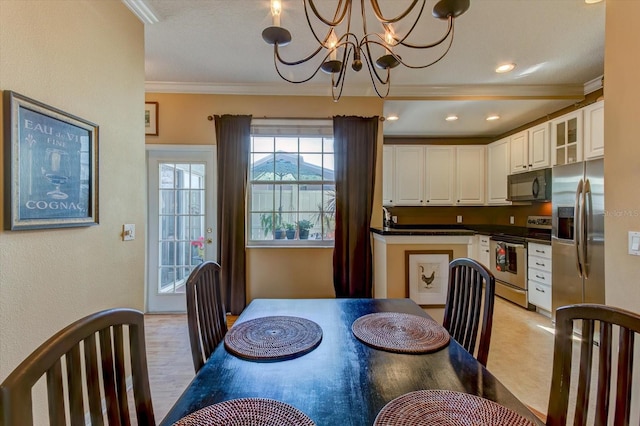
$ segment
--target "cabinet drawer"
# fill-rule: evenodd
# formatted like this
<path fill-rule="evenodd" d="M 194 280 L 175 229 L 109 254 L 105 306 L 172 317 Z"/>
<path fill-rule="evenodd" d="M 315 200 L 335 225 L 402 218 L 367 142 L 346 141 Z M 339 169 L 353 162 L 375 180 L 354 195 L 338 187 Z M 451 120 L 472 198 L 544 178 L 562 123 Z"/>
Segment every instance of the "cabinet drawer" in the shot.
<path fill-rule="evenodd" d="M 536 243 L 528 243 L 528 254 L 530 255 L 537 256 L 549 259 L 551 258 L 551 253 L 552 247 L 549 245 L 540 244 Z"/>
<path fill-rule="evenodd" d="M 528 267 L 551 273 L 552 269 L 552 261 L 550 258 L 546 258 L 542 257 L 529 255 L 528 258 Z"/>
<path fill-rule="evenodd" d="M 552 285 L 552 276 L 551 272 L 530 268 L 528 270 L 528 278 L 530 282 L 535 281 L 548 285 Z"/>
<path fill-rule="evenodd" d="M 533 281 L 529 281 L 528 296 L 528 302 L 540 308 L 550 312 L 552 308 L 551 305 L 551 287 L 547 285 L 537 282 Z"/>

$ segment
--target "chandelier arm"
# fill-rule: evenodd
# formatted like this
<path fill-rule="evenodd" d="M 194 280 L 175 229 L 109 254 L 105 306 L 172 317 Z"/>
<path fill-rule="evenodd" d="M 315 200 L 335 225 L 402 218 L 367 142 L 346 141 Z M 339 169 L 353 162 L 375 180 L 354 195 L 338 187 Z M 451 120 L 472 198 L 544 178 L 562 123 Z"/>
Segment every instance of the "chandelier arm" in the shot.
<path fill-rule="evenodd" d="M 386 79 L 383 79 L 378 73 L 377 67 L 373 66 L 374 62 L 369 48 L 369 44 L 376 44 L 380 46 L 389 51 L 387 47 L 384 43 L 380 43 L 375 41 L 370 41 L 366 42 L 363 40 L 360 44 L 360 49 L 364 54 L 365 59 L 372 81 L 374 76 L 383 85 L 388 83 L 390 74 L 388 69 Z M 392 54 L 394 52 L 389 52 Z"/>
<path fill-rule="evenodd" d="M 335 74 L 332 73 L 331 77 L 332 81 L 331 87 L 332 97 L 335 103 L 341 98 L 344 86 L 346 79 L 345 67 L 346 61 L 350 55 L 351 51 L 351 48 L 347 54 L 347 48 L 345 48 L 345 53 L 344 58 L 343 65 L 339 74 L 336 82 L 335 78 Z M 339 87 L 338 93 L 336 97 L 336 90 Z"/>
<path fill-rule="evenodd" d="M 380 8 L 377 0 L 370 0 L 374 13 L 379 21 L 384 24 L 395 23 L 399 21 L 408 15 L 413 9 L 419 0 L 413 0 L 412 4 L 403 12 L 395 18 L 385 18 Z M 425 4 L 425 0 L 422 0 L 422 10 Z"/>
<path fill-rule="evenodd" d="M 426 68 L 433 65 L 443 59 L 449 51 L 452 45 L 453 40 L 452 36 L 446 50 L 439 57 L 433 61 L 427 64 L 419 66 L 413 66 L 406 63 L 402 61 L 402 59 L 396 55 L 392 53 L 391 54 L 403 65 L 408 68 L 413 69 L 421 69 Z"/>
<path fill-rule="evenodd" d="M 328 20 L 321 15 L 314 4 L 313 0 L 304 0 L 305 13 L 307 14 L 307 19 L 308 21 L 307 3 L 308 3 L 317 19 L 326 25 L 330 27 L 334 27 L 338 25 L 343 21 L 347 11 L 351 9 L 352 0 L 344 0 L 345 3 L 344 7 L 340 12 L 340 8 L 343 2 L 343 0 L 340 0 L 336 8 L 333 21 Z"/>
<path fill-rule="evenodd" d="M 417 45 L 410 43 L 405 42 L 406 36 L 401 40 L 402 41 L 398 40 L 398 43 L 406 47 L 417 49 L 425 49 L 434 47 L 439 45 L 443 43 L 449 36 L 449 35 L 453 35 L 454 24 L 453 17 L 449 15 L 448 20 L 448 27 L 446 32 L 442 38 L 435 42 L 425 45 Z M 453 37 L 450 38 L 453 40 Z"/>
<path fill-rule="evenodd" d="M 401 39 L 396 38 L 395 34 L 389 24 L 390 23 L 382 22 L 381 23 L 386 33 L 390 33 L 395 41 L 396 45 L 404 42 L 408 38 L 415 28 L 420 20 L 424 11 L 425 4 L 424 0 L 419 11 L 416 18 L 410 28 L 406 33 Z"/>
<path fill-rule="evenodd" d="M 390 86 L 390 71 L 391 70 L 387 69 L 387 75 L 384 80 L 379 76 L 376 69 L 374 65 L 370 62 L 371 58 L 367 58 L 367 55 L 365 55 L 365 62 L 366 62 L 373 88 L 378 96 L 379 97 L 384 99 L 389 94 Z M 386 93 L 382 94 L 378 88 L 378 84 L 382 86 L 386 87 Z M 378 82 L 380 83 L 376 83 L 376 79 Z"/>
<path fill-rule="evenodd" d="M 276 57 L 278 59 L 276 60 L 284 65 L 291 66 L 302 64 L 307 62 L 316 56 L 323 48 L 323 46 L 319 46 L 313 53 L 306 57 L 302 59 L 294 61 L 289 61 L 285 60 L 280 56 L 277 42 L 274 46 L 274 61 Z"/>
<path fill-rule="evenodd" d="M 286 77 L 282 74 L 278 66 L 279 62 L 285 65 L 290 65 L 287 63 L 282 61 L 277 53 L 277 49 L 274 47 L 274 66 L 278 75 L 284 80 L 290 83 L 298 84 L 307 82 L 311 80 L 318 72 L 321 68 L 322 62 L 309 77 L 301 80 L 293 80 Z M 303 62 L 299 62 L 297 63 L 291 63 L 292 65 L 296 65 Z"/>

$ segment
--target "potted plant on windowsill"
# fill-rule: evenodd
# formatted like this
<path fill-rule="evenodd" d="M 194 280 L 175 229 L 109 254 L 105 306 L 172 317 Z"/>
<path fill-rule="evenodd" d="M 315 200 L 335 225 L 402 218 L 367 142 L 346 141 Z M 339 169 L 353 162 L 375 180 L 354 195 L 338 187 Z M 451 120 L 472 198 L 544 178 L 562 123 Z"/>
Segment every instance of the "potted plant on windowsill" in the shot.
<path fill-rule="evenodd" d="M 270 213 L 263 213 L 261 216 L 261 225 L 264 230 L 265 236 L 269 235 L 273 230 L 274 239 L 285 239 L 285 230 L 280 214 L 273 215 Z"/>
<path fill-rule="evenodd" d="M 286 238 L 290 240 L 291 240 L 295 239 L 296 229 L 296 228 L 295 224 L 291 223 L 286 223 L 284 224 L 285 228 Z"/>
<path fill-rule="evenodd" d="M 313 227 L 313 223 L 308 220 L 304 219 L 297 222 L 298 230 L 300 239 L 308 239 L 309 235 L 309 230 Z"/>

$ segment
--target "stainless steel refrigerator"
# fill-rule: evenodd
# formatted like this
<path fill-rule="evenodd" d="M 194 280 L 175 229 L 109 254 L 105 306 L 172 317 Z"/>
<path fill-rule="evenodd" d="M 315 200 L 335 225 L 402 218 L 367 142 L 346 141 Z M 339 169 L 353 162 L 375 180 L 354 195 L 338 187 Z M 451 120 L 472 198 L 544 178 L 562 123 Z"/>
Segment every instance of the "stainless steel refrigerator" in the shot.
<path fill-rule="evenodd" d="M 599 159 L 553 167 L 552 173 L 552 312 L 555 320 L 555 312 L 558 307 L 578 303 L 605 303 L 604 262 L 604 161 Z"/>

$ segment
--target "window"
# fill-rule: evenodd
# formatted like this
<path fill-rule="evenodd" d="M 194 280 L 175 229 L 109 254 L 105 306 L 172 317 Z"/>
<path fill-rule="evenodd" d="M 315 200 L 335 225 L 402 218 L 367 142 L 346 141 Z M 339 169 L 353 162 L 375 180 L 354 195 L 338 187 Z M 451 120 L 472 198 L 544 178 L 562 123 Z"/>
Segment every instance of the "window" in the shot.
<path fill-rule="evenodd" d="M 333 137 L 328 137 L 326 128 L 315 135 L 295 135 L 299 130 L 278 128 L 279 136 L 265 135 L 263 133 L 276 133 L 273 129 L 266 131 L 262 129 L 262 135 L 255 127 L 252 131 L 249 170 L 249 194 L 248 213 L 249 239 L 252 244 L 307 245 L 331 245 L 334 238 L 335 220 L 335 190 Z"/>

